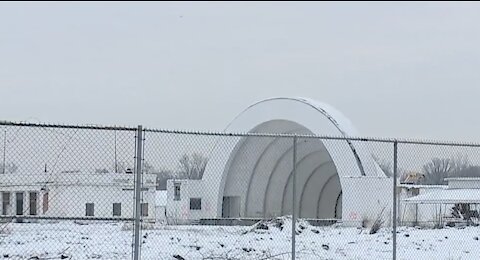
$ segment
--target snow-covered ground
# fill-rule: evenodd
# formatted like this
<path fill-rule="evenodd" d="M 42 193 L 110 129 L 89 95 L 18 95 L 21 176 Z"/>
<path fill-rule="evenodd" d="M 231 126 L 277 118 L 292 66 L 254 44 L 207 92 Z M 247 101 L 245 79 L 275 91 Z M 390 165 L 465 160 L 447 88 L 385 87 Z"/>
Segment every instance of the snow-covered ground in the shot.
<path fill-rule="evenodd" d="M 290 219 L 286 218 L 251 227 L 189 226 L 162 226 L 142 231 L 142 259 L 290 259 L 291 239 Z M 7 259 L 131 259 L 132 251 L 132 230 L 127 228 L 121 223 L 91 223 L 87 225 L 81 225 L 70 222 L 44 224 L 10 223 L 0 236 L 0 258 Z M 297 228 L 297 259 L 391 259 L 392 245 L 391 230 L 381 229 L 377 234 L 369 235 L 368 230 L 340 227 L 314 227 L 301 222 Z M 450 228 L 433 230 L 401 227 L 398 234 L 398 259 L 477 259 L 480 254 L 480 227 Z"/>

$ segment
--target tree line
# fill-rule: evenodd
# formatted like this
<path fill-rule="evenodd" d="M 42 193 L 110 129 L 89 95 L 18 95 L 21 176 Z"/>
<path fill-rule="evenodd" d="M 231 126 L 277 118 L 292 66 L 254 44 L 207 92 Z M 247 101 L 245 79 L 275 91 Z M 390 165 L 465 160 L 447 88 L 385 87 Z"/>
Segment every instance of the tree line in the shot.
<path fill-rule="evenodd" d="M 435 157 L 423 164 L 419 172 L 414 172 L 403 169 L 399 169 L 400 182 L 409 182 L 413 184 L 430 185 L 446 185 L 447 183 L 446 178 L 463 177 L 480 177 L 480 166 L 472 165 L 466 156 L 456 156 L 448 158 Z M 386 175 L 390 177 L 393 176 L 393 164 L 388 161 L 377 158 L 379 157 L 374 157 L 380 167 Z M 417 175 L 415 179 L 409 180 L 409 178 L 413 174 Z"/>
<path fill-rule="evenodd" d="M 447 158 L 436 157 L 423 164 L 420 171 L 414 173 L 418 176 L 413 181 L 407 179 L 413 172 L 403 169 L 399 169 L 398 175 L 401 182 L 409 181 L 413 184 L 434 185 L 447 185 L 445 178 L 460 177 L 480 177 L 480 166 L 472 165 L 466 155 Z M 198 153 L 184 154 L 178 160 L 176 169 L 157 169 L 148 162 L 143 163 L 144 173 L 155 174 L 157 179 L 157 189 L 162 190 L 166 190 L 166 184 L 168 179 L 191 179 L 195 180 L 202 179 L 208 160 L 207 156 Z M 375 160 L 384 173 L 389 177 L 393 177 L 393 167 L 391 162 L 374 156 Z M 4 165 L 0 162 L 0 173 L 10 174 L 18 172 L 18 166 L 14 163 L 7 163 Z M 126 162 L 117 162 L 114 168 L 113 172 L 124 173 L 124 172 L 133 171 L 133 168 L 128 166 Z M 105 168 L 97 168 L 94 173 L 107 173 L 112 172 Z"/>
<path fill-rule="evenodd" d="M 190 179 L 197 180 L 202 179 L 208 160 L 208 158 L 198 153 L 194 153 L 190 154 L 184 154 L 178 161 L 177 170 L 163 170 L 159 171 L 154 169 L 150 164 L 145 163 L 144 169 L 146 173 L 156 174 L 157 184 L 157 190 L 166 190 L 166 184 L 169 179 Z"/>

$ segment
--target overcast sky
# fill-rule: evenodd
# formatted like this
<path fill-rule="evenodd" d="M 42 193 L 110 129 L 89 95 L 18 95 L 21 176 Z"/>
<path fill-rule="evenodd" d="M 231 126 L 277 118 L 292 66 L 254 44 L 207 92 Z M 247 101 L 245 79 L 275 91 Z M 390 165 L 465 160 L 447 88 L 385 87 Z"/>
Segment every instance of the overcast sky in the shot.
<path fill-rule="evenodd" d="M 363 135 L 373 136 L 408 137 L 480 141 L 480 4 L 473 3 L 137 3 L 0 3 L 0 119 L 18 121 L 136 125 L 141 124 L 151 127 L 214 130 L 221 130 L 249 104 L 273 96 L 304 96 L 331 104 L 345 114 Z"/>

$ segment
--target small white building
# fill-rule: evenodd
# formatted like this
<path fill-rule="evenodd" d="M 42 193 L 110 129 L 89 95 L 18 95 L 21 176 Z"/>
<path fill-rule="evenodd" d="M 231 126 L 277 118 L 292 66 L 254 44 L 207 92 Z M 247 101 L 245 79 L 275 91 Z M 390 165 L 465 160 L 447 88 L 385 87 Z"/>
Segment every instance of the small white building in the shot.
<path fill-rule="evenodd" d="M 410 194 L 416 196 L 406 196 L 402 201 L 403 210 L 407 212 L 405 221 L 429 225 L 436 224 L 440 224 L 451 221 L 456 222 L 462 222 L 462 218 L 452 216 L 452 210 L 455 205 L 462 204 L 468 205 L 469 209 L 478 212 L 480 201 L 480 178 L 445 178 L 449 185 L 434 186 L 428 187 L 427 185 L 414 187 L 410 188 L 417 194 Z"/>
<path fill-rule="evenodd" d="M 434 223 L 440 209 L 438 205 L 432 204 L 423 204 L 407 203 L 408 199 L 417 197 L 418 196 L 423 196 L 431 192 L 435 192 L 441 190 L 447 189 L 448 185 L 429 185 L 407 184 L 400 184 L 398 191 L 398 208 L 397 213 L 399 224 L 402 225 L 412 226 L 423 225 L 428 226 Z"/>
<path fill-rule="evenodd" d="M 117 173 L 63 173 L 51 174 L 47 173 L 35 174 L 16 174 L 0 174 L 0 198 L 1 204 L 0 213 L 4 216 L 23 216 L 21 215 L 66 218 L 131 218 L 135 215 L 133 211 L 134 201 L 134 175 Z M 145 220 L 155 220 L 155 175 L 144 174 L 143 178 L 141 211 Z"/>
<path fill-rule="evenodd" d="M 191 223 L 206 217 L 204 211 L 209 208 L 208 202 L 202 201 L 202 195 L 205 191 L 204 184 L 201 180 L 187 180 L 183 179 L 179 180 L 174 179 L 167 181 L 167 201 L 166 216 L 168 224 L 182 224 Z"/>

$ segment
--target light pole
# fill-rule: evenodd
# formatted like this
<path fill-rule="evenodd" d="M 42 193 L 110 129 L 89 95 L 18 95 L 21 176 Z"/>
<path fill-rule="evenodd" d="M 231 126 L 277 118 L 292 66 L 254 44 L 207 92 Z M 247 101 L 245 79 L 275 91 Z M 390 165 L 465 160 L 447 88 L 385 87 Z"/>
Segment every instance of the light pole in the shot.
<path fill-rule="evenodd" d="M 3 154 L 3 166 L 2 173 L 5 174 L 6 172 L 6 151 L 7 131 L 5 127 L 4 129 L 4 137 Z"/>

